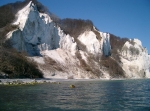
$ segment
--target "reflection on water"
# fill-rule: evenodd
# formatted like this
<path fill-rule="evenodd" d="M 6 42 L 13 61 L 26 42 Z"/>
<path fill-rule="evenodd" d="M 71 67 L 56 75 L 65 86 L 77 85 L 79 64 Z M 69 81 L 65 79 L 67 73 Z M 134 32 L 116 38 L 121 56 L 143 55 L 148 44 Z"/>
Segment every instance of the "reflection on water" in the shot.
<path fill-rule="evenodd" d="M 61 82 L 61 84 L 46 84 L 21 86 L 0 86 L 0 111 L 6 110 L 11 111 L 66 111 L 86 111 L 113 110 L 117 111 L 122 110 L 133 110 L 146 111 L 150 110 L 150 80 L 118 80 L 116 81 L 87 81 Z M 70 84 L 74 84 L 77 88 L 69 88 Z"/>

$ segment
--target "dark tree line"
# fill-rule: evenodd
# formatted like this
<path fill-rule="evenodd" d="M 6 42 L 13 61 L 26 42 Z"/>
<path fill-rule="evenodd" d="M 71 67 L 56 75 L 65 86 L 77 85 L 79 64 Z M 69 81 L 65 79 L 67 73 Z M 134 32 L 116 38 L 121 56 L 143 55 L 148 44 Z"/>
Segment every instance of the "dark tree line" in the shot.
<path fill-rule="evenodd" d="M 15 16 L 13 13 L 11 5 L 8 5 L 0 7 L 0 28 L 1 28 L 12 22 L 14 20 Z"/>
<path fill-rule="evenodd" d="M 110 34 L 110 39 L 111 51 L 111 55 L 115 60 L 120 61 L 119 55 L 118 51 L 122 51 L 121 50 L 126 41 L 130 41 L 129 40 L 128 38 L 121 38 L 116 36 L 112 34 Z"/>
<path fill-rule="evenodd" d="M 92 21 L 88 20 L 76 19 L 65 18 L 67 19 L 61 19 L 58 24 L 63 31 L 67 34 L 69 34 L 74 37 L 77 37 L 82 33 L 86 31 L 92 30 L 93 29 L 93 25 Z"/>
<path fill-rule="evenodd" d="M 110 40 L 111 48 L 113 49 L 117 49 L 121 50 L 126 41 L 130 41 L 129 40 L 128 38 L 121 38 L 116 36 L 112 34 L 110 34 Z"/>

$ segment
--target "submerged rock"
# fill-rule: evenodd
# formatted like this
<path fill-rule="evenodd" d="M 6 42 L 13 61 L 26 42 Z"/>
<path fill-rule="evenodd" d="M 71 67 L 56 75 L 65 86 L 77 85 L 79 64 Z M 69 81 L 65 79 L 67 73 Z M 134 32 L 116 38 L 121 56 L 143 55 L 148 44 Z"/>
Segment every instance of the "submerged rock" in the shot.
<path fill-rule="evenodd" d="M 75 88 L 75 85 L 70 85 L 70 88 Z"/>

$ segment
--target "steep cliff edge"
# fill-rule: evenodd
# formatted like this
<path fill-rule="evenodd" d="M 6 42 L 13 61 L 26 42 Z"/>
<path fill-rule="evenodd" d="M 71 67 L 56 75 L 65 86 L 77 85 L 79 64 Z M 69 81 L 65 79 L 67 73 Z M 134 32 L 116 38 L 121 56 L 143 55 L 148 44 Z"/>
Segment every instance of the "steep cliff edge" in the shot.
<path fill-rule="evenodd" d="M 43 72 L 45 78 L 61 78 L 78 79 L 85 78 L 83 79 L 96 78 L 104 78 L 108 79 L 113 78 L 141 78 L 150 77 L 149 66 L 150 68 L 150 57 L 147 52 L 145 48 L 143 48 L 141 42 L 136 39 L 132 40 L 119 38 L 108 33 L 104 33 L 97 30 L 93 25 L 91 21 L 87 20 L 88 21 L 80 20 L 74 20 L 68 19 L 57 22 L 55 22 L 49 14 L 45 12 L 38 12 L 37 5 L 30 1 L 27 5 L 17 12 L 16 19 L 12 24 L 18 27 L 11 31 L 7 35 L 7 40 L 11 41 L 12 46 L 20 52 L 24 51 L 28 53 L 29 60 L 34 60 L 38 64 L 38 68 Z M 72 25 L 74 23 L 77 25 Z"/>
<path fill-rule="evenodd" d="M 147 49 L 142 47 L 142 45 L 141 41 L 137 39 L 132 39 L 134 40 L 127 41 L 122 48 L 121 55 L 121 60 L 123 65 L 122 67 L 126 72 L 126 73 L 130 78 L 135 77 L 150 77 L 150 55 L 148 55 Z"/>

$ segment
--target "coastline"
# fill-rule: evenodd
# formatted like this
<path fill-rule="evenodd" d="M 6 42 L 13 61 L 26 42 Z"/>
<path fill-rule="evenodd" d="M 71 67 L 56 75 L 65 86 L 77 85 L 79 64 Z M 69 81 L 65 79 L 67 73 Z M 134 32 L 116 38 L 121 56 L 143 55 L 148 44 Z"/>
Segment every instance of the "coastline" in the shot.
<path fill-rule="evenodd" d="M 53 79 L 55 78 L 44 78 L 30 79 L 29 78 L 23 79 L 18 78 L 16 79 L 0 79 L 0 85 L 27 85 L 32 84 L 30 85 L 38 84 L 47 83 L 60 84 L 60 82 L 62 82 L 69 81 L 67 82 L 71 81 L 73 82 L 80 81 L 108 81 L 111 79 L 71 79 L 57 78 Z M 119 78 L 118 80 L 120 80 Z"/>
<path fill-rule="evenodd" d="M 51 79 L 30 79 L 26 78 L 28 79 L 0 79 L 0 85 L 30 85 L 30 84 L 32 85 L 36 84 L 49 83 L 56 83 L 61 84 L 59 82 Z"/>
<path fill-rule="evenodd" d="M 70 82 L 69 81 L 73 82 L 82 81 L 108 81 L 123 80 L 131 80 L 146 79 L 150 79 L 148 78 L 129 78 L 131 79 L 127 78 L 129 79 L 125 78 L 120 78 L 106 79 L 68 79 L 60 78 L 58 79 L 54 78 L 56 79 L 52 78 L 45 78 L 31 79 L 27 78 L 23 79 L 17 78 L 19 79 L 0 79 L 0 85 L 31 85 L 29 84 L 33 85 L 36 84 L 49 83 L 56 84 L 60 84 L 60 82 L 64 82 L 66 81 Z"/>

